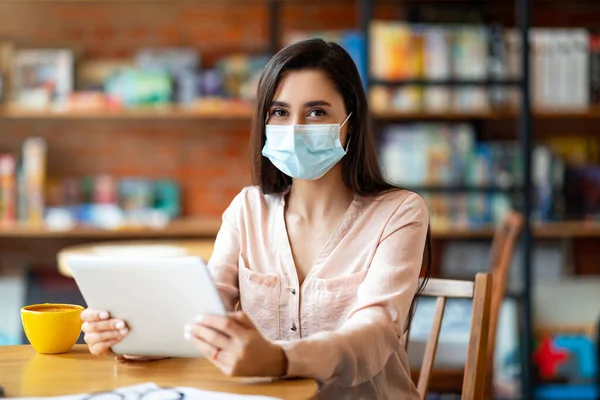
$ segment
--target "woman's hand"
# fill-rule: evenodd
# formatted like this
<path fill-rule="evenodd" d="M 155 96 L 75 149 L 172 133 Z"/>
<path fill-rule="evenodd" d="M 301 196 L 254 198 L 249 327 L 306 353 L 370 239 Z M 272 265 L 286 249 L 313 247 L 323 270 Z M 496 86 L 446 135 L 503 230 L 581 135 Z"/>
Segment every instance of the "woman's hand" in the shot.
<path fill-rule="evenodd" d="M 117 344 L 127 335 L 129 331 L 125 322 L 119 319 L 111 318 L 109 312 L 100 310 L 95 310 L 87 308 L 81 314 L 81 319 L 83 320 L 82 329 L 85 335 L 84 340 L 87 344 L 91 353 L 95 355 L 112 355 L 111 347 Z"/>
<path fill-rule="evenodd" d="M 197 319 L 196 323 L 185 327 L 185 338 L 193 343 L 200 353 L 210 360 L 224 373 L 229 376 L 278 377 L 285 375 L 287 368 L 287 360 L 282 348 L 268 341 L 261 335 L 244 312 L 236 312 L 225 317 L 221 316 L 203 316 Z"/>
<path fill-rule="evenodd" d="M 83 311 L 80 318 L 83 320 L 82 329 L 85 335 L 84 340 L 88 345 L 90 352 L 95 355 L 113 355 L 111 348 L 122 340 L 128 334 L 129 330 L 125 322 L 118 319 L 111 318 L 109 312 L 105 311 L 89 309 Z M 116 359 L 121 362 L 130 361 L 150 361 L 165 358 L 163 357 L 140 356 L 127 354 L 117 356 Z"/>

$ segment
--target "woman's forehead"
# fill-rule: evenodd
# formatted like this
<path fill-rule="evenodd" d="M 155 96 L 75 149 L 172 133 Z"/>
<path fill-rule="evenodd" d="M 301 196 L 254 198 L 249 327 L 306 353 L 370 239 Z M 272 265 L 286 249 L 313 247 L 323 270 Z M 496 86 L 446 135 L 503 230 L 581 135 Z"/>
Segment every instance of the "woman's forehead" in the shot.
<path fill-rule="evenodd" d="M 343 100 L 333 84 L 327 76 L 321 70 L 301 70 L 299 71 L 291 71 L 283 75 L 274 94 L 273 100 L 287 103 L 291 105 L 300 105 L 317 100 L 321 100 L 326 101 L 333 106 L 343 104 Z"/>

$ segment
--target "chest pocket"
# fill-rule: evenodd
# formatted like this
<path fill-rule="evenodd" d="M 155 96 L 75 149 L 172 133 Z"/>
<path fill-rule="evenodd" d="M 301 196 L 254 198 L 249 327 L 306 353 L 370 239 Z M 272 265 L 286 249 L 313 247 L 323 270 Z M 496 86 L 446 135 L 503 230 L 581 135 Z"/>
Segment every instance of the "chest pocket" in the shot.
<path fill-rule="evenodd" d="M 348 314 L 356 302 L 358 290 L 366 275 L 369 270 L 364 270 L 343 276 L 329 279 L 316 278 L 311 281 L 309 286 L 303 291 L 303 302 L 302 310 L 304 323 L 303 328 L 303 336 L 310 335 L 322 331 L 330 331 L 338 329 L 344 322 L 347 318 Z"/>
<path fill-rule="evenodd" d="M 263 336 L 270 340 L 277 340 L 279 331 L 279 322 L 277 316 L 277 312 L 279 307 L 280 285 L 280 278 L 276 275 L 261 273 L 251 270 L 241 254 L 238 261 L 239 278 L 240 304 L 242 310 L 248 315 Z"/>

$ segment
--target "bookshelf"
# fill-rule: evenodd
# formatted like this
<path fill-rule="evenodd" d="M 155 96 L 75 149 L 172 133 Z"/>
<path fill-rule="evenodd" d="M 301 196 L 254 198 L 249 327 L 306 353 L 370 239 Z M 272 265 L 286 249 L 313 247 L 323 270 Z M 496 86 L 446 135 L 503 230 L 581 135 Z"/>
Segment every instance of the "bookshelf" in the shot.
<path fill-rule="evenodd" d="M 532 124 L 534 117 L 530 82 L 531 77 L 530 52 L 531 0 L 514 0 L 517 25 L 515 35 L 520 42 L 515 53 L 519 58 L 517 64 L 520 71 L 519 80 L 491 79 L 481 79 L 471 80 L 473 75 L 492 74 L 484 67 L 476 68 L 463 62 L 453 66 L 461 73 L 458 79 L 438 79 L 439 74 L 447 75 L 448 70 L 441 71 L 431 63 L 428 78 L 413 80 L 383 80 L 378 76 L 373 77 L 372 74 L 401 74 L 382 65 L 375 65 L 371 68 L 371 53 L 386 56 L 386 52 L 378 43 L 373 46 L 371 39 L 374 10 L 374 1 L 366 0 L 359 0 L 359 24 L 365 43 L 362 56 L 367 77 L 365 86 L 368 93 L 376 86 L 387 88 L 397 86 L 453 87 L 468 85 L 474 88 L 495 86 L 496 87 L 517 89 L 520 99 L 517 104 L 518 109 L 505 111 L 479 111 L 462 113 L 444 112 L 433 116 L 426 113 L 415 113 L 415 120 L 429 120 L 469 121 L 513 118 L 517 120 L 518 143 L 523 150 L 520 157 L 522 168 L 523 184 L 518 192 L 523 199 L 522 208 L 525 222 L 521 239 L 523 269 L 523 292 L 519 294 L 522 326 L 520 335 L 521 387 L 521 397 L 532 398 L 535 391 L 535 384 L 532 375 L 532 353 L 531 340 L 533 336 L 532 309 L 532 246 L 534 238 L 539 234 L 580 232 L 575 229 L 569 232 L 563 225 L 551 230 L 546 223 L 535 230 L 531 223 L 530 216 L 534 210 L 533 205 L 532 161 L 533 143 Z M 384 125 L 408 119 L 403 112 L 387 111 L 383 113 L 374 112 L 373 119 L 374 125 L 380 128 Z M 559 115 L 566 116 L 570 113 L 541 112 L 538 117 L 555 117 Z M 412 2 L 404 2 L 406 15 L 417 14 L 410 7 Z M 402 69 L 404 74 L 414 74 L 415 70 Z M 378 27 L 378 31 L 391 35 L 390 31 Z M 453 238 L 459 238 L 458 232 L 452 231 Z M 391 96 L 381 93 L 389 103 Z M 444 5 L 452 7 L 453 1 Z M 468 69 L 469 75 L 463 73 Z M 439 7 L 445 6 L 439 2 Z M 484 5 L 477 9 L 482 10 Z M 439 32 L 435 34 L 440 38 Z"/>

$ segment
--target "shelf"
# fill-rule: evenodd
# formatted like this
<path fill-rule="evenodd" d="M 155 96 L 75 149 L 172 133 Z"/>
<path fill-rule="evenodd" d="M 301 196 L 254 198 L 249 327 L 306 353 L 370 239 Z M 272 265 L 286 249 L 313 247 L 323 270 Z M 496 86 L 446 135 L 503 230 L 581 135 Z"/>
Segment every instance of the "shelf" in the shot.
<path fill-rule="evenodd" d="M 446 111 L 438 112 L 416 111 L 401 111 L 389 109 L 385 110 L 374 109 L 372 113 L 374 118 L 387 121 L 418 120 L 462 121 L 471 120 L 505 120 L 518 118 L 520 114 L 518 110 L 509 110 L 505 109 L 493 110 L 459 111 Z M 537 110 L 532 113 L 532 117 L 537 120 L 582 119 L 589 120 L 600 119 L 600 107 L 596 106 L 585 110 L 570 110 L 566 109 L 546 110 Z"/>
<path fill-rule="evenodd" d="M 134 227 L 116 230 L 107 230 L 91 227 L 78 227 L 73 229 L 61 231 L 51 230 L 42 225 L 38 226 L 28 226 L 0 227 L 0 238 L 20 238 L 27 239 L 32 238 L 51 239 L 74 238 L 101 239 L 116 238 L 163 238 L 186 237 L 215 237 L 221 225 L 221 219 L 181 219 L 173 222 L 164 228 Z M 494 232 L 494 227 L 484 227 L 476 229 L 468 228 L 434 228 L 432 233 L 435 238 L 443 239 L 462 238 L 491 238 Z"/>
<path fill-rule="evenodd" d="M 483 120 L 500 119 L 501 113 L 483 110 L 481 111 L 467 111 L 463 112 L 451 111 L 438 112 L 418 111 L 399 111 L 390 109 L 386 110 L 382 110 L 374 109 L 372 113 L 374 118 L 381 120 L 397 121 L 404 120 L 441 120 L 445 121 L 454 120 Z M 506 112 L 502 114 L 504 118 L 514 118 L 515 114 Z"/>
<path fill-rule="evenodd" d="M 237 102 L 216 107 L 202 107 L 188 108 L 173 106 L 147 107 L 134 109 L 106 110 L 67 110 L 63 111 L 46 109 L 48 110 L 28 109 L 11 106 L 7 106 L 0 109 L 0 117 L 8 119 L 123 119 L 131 120 L 140 119 L 216 119 L 220 120 L 243 119 L 251 119 L 252 111 L 251 105 Z"/>
<path fill-rule="evenodd" d="M 374 86 L 386 86 L 391 87 L 412 85 L 413 86 L 516 86 L 521 84 L 521 80 L 509 79 L 498 80 L 484 79 L 471 80 L 455 79 L 446 79 L 442 80 L 428 79 L 415 79 L 395 80 L 371 79 L 370 84 Z"/>
<path fill-rule="evenodd" d="M 491 239 L 496 229 L 492 226 L 483 226 L 474 228 L 472 227 L 448 227 L 432 226 L 431 229 L 432 238 L 440 240 L 465 239 Z"/>
<path fill-rule="evenodd" d="M 445 186 L 441 185 L 415 186 L 398 184 L 400 185 L 397 185 L 405 189 L 420 193 L 432 193 L 439 194 L 452 193 L 452 194 L 459 193 L 510 193 L 510 194 L 522 192 L 523 188 L 512 186 L 507 187 L 495 186 L 474 186 L 450 185 Z"/>
<path fill-rule="evenodd" d="M 80 227 L 64 231 L 50 230 L 44 226 L 30 226 L 0 227 L 0 238 L 40 238 L 44 239 L 83 238 L 99 239 L 106 238 L 164 238 L 191 237 L 198 238 L 215 237 L 221 225 L 221 220 L 217 218 L 209 219 L 188 218 L 172 222 L 166 227 L 157 229 L 146 227 L 128 228 L 117 230 L 106 230 L 90 227 Z M 600 222 L 569 221 L 552 223 L 534 224 L 533 229 L 536 238 L 543 239 L 600 238 Z M 495 226 L 467 227 L 448 227 L 432 226 L 432 238 L 441 240 L 454 239 L 491 239 L 495 231 Z"/>
<path fill-rule="evenodd" d="M 532 224 L 532 232 L 535 238 L 540 239 L 564 239 L 587 238 L 596 238 L 600 239 L 600 221 L 596 222 L 590 221 L 564 221 L 562 222 L 536 223 Z M 495 231 L 495 227 L 489 226 L 480 228 L 450 228 L 444 229 L 432 227 L 432 235 L 434 238 L 447 239 L 476 239 L 491 238 Z"/>
<path fill-rule="evenodd" d="M 160 238 L 193 237 L 197 238 L 206 237 L 214 237 L 218 231 L 221 225 L 221 219 L 197 219 L 189 218 L 175 221 L 163 228 L 137 227 L 133 227 L 116 230 L 107 230 L 91 227 L 79 227 L 63 231 L 51 230 L 42 225 L 36 226 L 25 226 L 17 225 L 13 227 L 0 227 L 0 237 L 9 238 L 22 238 L 26 239 L 33 238 L 53 239 L 70 238 L 96 238 L 100 239 L 105 238 Z"/>
<path fill-rule="evenodd" d="M 540 225 L 533 225 L 534 234 L 536 238 L 546 238 L 550 239 L 567 238 L 600 238 L 600 221 L 566 221 L 562 222 L 545 223 Z"/>

